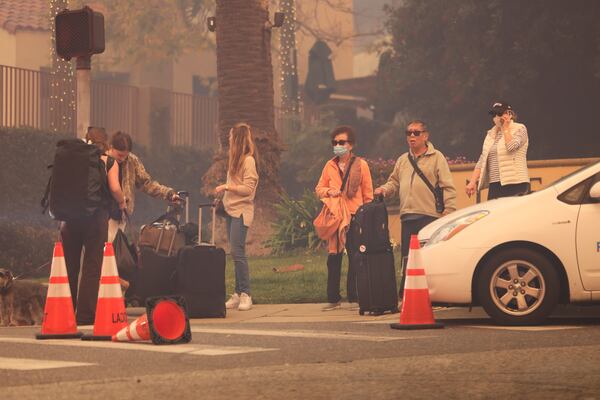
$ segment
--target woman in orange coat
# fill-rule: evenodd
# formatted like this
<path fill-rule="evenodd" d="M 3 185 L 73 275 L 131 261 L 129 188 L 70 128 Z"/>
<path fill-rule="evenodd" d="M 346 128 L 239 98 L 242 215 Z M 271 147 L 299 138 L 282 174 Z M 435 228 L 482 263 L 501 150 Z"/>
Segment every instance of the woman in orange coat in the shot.
<path fill-rule="evenodd" d="M 315 189 L 317 196 L 321 199 L 329 197 L 340 197 L 352 218 L 360 206 L 373 200 L 373 189 L 371 175 L 367 162 L 361 158 L 355 156 L 352 151 L 356 141 L 353 129 L 349 126 L 339 126 L 332 131 L 331 135 L 334 157 L 325 164 L 319 181 Z M 328 249 L 329 253 L 327 261 L 328 272 L 327 289 L 328 304 L 322 311 L 327 311 L 339 308 L 341 304 L 340 288 L 341 267 L 344 245 L 348 254 L 349 264 L 347 280 L 347 297 L 349 302 L 357 302 L 356 273 L 352 261 L 352 239 L 348 229 L 344 244 L 344 235 L 335 234 L 328 241 Z M 342 191 L 342 182 L 347 171 L 348 173 L 345 186 Z M 342 223 L 342 229 L 347 229 L 347 224 Z"/>

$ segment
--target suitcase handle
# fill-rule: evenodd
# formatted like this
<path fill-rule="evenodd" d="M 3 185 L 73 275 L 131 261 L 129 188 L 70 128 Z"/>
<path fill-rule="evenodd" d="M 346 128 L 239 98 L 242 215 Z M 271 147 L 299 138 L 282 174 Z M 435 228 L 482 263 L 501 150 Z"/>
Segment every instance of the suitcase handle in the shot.
<path fill-rule="evenodd" d="M 215 241 L 216 219 L 216 207 L 214 203 L 202 203 L 198 205 L 199 211 L 198 216 L 199 214 L 198 221 L 198 244 L 202 246 L 202 225 L 203 209 L 210 207 L 212 208 L 212 231 L 211 240 L 208 245 L 215 246 Z"/>

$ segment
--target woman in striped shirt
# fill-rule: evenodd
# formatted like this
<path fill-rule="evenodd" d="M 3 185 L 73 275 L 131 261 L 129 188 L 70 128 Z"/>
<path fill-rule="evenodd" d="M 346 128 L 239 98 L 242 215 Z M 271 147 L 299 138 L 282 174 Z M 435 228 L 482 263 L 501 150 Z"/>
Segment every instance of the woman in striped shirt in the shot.
<path fill-rule="evenodd" d="M 477 190 L 488 188 L 488 200 L 504 197 L 520 195 L 528 193 L 530 189 L 530 182 L 528 173 L 526 156 L 528 147 L 528 137 L 526 125 L 516 122 L 516 115 L 512 107 L 504 102 L 493 103 L 490 113 L 493 117 L 494 126 L 487 133 L 479 160 L 466 187 L 466 192 L 469 197 Z"/>

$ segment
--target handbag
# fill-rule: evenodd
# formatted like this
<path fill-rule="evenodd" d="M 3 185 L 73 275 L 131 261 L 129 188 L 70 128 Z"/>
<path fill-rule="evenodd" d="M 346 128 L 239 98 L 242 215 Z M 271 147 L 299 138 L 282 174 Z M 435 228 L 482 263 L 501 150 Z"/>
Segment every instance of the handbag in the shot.
<path fill-rule="evenodd" d="M 148 225 L 143 225 L 140 230 L 139 247 L 151 247 L 157 253 L 169 256 L 176 255 L 179 249 L 186 245 L 186 239 L 184 233 L 179 231 L 179 217 L 180 209 L 177 205 L 158 218 L 152 223 Z"/>
<path fill-rule="evenodd" d="M 115 258 L 119 274 L 119 276 L 128 281 L 133 277 L 137 269 L 137 253 L 134 245 L 130 243 L 125 233 L 119 227 L 113 241 L 113 245 L 115 254 Z"/>
<path fill-rule="evenodd" d="M 424 182 L 433 194 L 434 195 L 436 212 L 440 214 L 445 210 L 445 206 L 443 196 L 443 189 L 436 182 L 436 186 L 434 187 L 421 170 L 418 166 L 417 163 L 409 153 L 408 158 L 413 167 L 415 171 Z"/>
<path fill-rule="evenodd" d="M 217 197 L 214 202 L 215 206 L 215 214 L 219 216 L 224 218 L 229 216 L 225 209 L 222 197 Z"/>
<path fill-rule="evenodd" d="M 318 237 L 324 240 L 328 239 L 337 229 L 340 223 L 340 218 L 330 210 L 327 204 L 324 204 L 320 212 L 314 220 L 313 224 Z M 352 157 L 347 168 L 342 181 L 340 192 L 343 192 L 345 187 L 352 164 L 356 157 Z M 337 200 L 341 200 L 341 197 Z"/>

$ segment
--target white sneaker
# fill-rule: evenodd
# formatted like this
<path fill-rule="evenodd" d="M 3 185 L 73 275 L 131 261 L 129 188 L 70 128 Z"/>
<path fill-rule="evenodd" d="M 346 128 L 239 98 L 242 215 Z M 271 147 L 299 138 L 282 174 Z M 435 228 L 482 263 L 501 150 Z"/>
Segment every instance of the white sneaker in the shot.
<path fill-rule="evenodd" d="M 240 297 L 239 298 L 239 303 L 238 310 L 241 311 L 246 311 L 251 309 L 253 304 L 251 296 L 245 293 L 241 293 Z"/>
<path fill-rule="evenodd" d="M 229 300 L 225 303 L 226 307 L 226 309 L 233 309 L 237 308 L 240 303 L 240 297 L 237 293 L 233 293 L 235 294 L 232 294 Z"/>

